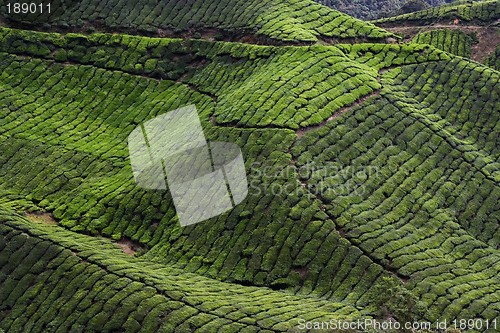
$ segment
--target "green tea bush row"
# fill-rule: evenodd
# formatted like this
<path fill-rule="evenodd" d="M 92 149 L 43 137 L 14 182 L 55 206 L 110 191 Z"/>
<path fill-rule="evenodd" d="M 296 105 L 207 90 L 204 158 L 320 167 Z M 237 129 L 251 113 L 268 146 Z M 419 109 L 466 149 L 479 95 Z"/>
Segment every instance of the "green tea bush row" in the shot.
<path fill-rule="evenodd" d="M 312 172 L 305 181 L 312 194 L 316 193 L 325 206 L 325 210 L 351 242 L 355 244 L 373 260 L 407 278 L 409 287 L 429 309 L 428 318 L 487 317 L 494 320 L 500 314 L 498 291 L 498 250 L 500 235 L 498 208 L 500 189 L 498 185 L 498 135 L 498 73 L 464 59 L 405 66 L 390 70 L 381 77 L 382 89 L 379 97 L 373 97 L 351 110 L 346 116 L 337 118 L 320 129 L 306 133 L 290 150 L 299 163 L 303 154 L 309 154 L 309 160 L 304 161 L 334 172 Z M 450 99 L 450 94 L 458 94 Z"/>
<path fill-rule="evenodd" d="M 417 34 L 412 41 L 418 43 L 428 44 L 447 52 L 457 55 L 470 58 L 471 54 L 471 49 L 474 39 L 474 38 L 460 30 L 442 29 L 444 30 L 433 30 Z"/>
<path fill-rule="evenodd" d="M 491 23 L 500 17 L 500 3 L 496 0 L 487 0 L 485 1 L 471 2 L 467 1 L 461 2 L 452 2 L 452 3 L 436 7 L 432 7 L 421 11 L 387 18 L 380 19 L 374 22 L 381 25 L 399 22 L 433 23 L 437 21 L 445 21 L 450 23 L 456 18 L 462 21 L 471 22 L 483 25 L 486 24 Z"/>
<path fill-rule="evenodd" d="M 224 33 L 230 38 L 236 34 L 248 34 L 265 37 L 273 40 L 311 42 L 324 38 L 366 38 L 383 39 L 391 34 L 373 25 L 351 17 L 309 0 L 290 1 L 280 0 L 251 1 L 245 0 L 234 0 L 212 1 L 197 0 L 181 3 L 175 0 L 170 0 L 159 2 L 155 0 L 143 0 L 132 3 L 122 0 L 109 0 L 105 1 L 89 0 L 75 6 L 71 6 L 59 15 L 46 18 L 45 26 L 64 28 L 82 28 L 90 26 L 104 27 L 111 30 L 124 29 L 156 34 L 163 33 L 180 36 L 184 34 L 195 36 L 217 29 L 220 33 Z M 42 27 L 41 22 L 32 21 L 23 23 Z M 15 16 L 2 13 L 4 17 L 16 20 Z"/>
<path fill-rule="evenodd" d="M 253 287 L 245 287 L 204 278 L 164 265 L 152 265 L 143 261 L 128 258 L 108 241 L 100 241 L 88 236 L 80 236 L 53 226 L 36 225 L 2 208 L 0 214 L 0 274 L 0 328 L 10 332 L 24 332 L 28 330 L 35 332 L 77 332 L 122 330 L 128 332 L 190 332 L 194 330 L 221 330 L 225 332 L 283 332 L 297 325 L 298 318 L 329 320 L 333 318 L 358 318 L 362 315 L 353 307 L 340 303 L 329 302 L 315 298 L 296 296 Z"/>
<path fill-rule="evenodd" d="M 399 45 L 393 44 L 365 44 L 346 45 L 339 45 L 338 47 L 351 59 L 375 69 L 379 71 L 391 67 L 429 62 L 443 60 L 450 60 L 450 56 L 443 52 L 435 48 L 429 47 L 428 45 L 406 44 Z"/>

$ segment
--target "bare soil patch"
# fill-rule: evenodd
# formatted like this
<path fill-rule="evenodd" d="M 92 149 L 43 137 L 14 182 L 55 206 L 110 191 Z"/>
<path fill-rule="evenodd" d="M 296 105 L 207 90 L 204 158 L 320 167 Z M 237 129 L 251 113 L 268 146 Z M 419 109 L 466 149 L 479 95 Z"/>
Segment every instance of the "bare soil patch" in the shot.
<path fill-rule="evenodd" d="M 117 240 L 116 244 L 125 254 L 131 256 L 135 256 L 137 252 L 141 251 L 142 247 L 138 244 L 128 239 L 122 239 L 118 241 Z"/>
<path fill-rule="evenodd" d="M 37 223 L 41 223 L 49 225 L 57 225 L 57 222 L 54 217 L 53 214 L 49 213 L 39 212 L 27 212 L 25 215 L 27 219 L 33 222 Z"/>
<path fill-rule="evenodd" d="M 391 27 L 385 28 L 394 33 L 403 35 L 405 43 L 409 41 L 416 35 L 421 32 L 444 29 L 457 30 L 461 30 L 466 33 L 475 33 L 477 37 L 478 42 L 472 46 L 472 51 L 471 58 L 476 61 L 482 63 L 492 54 L 495 52 L 496 46 L 500 45 L 500 29 L 493 26 L 458 25 L 436 24 L 435 25 L 419 26 L 411 26 Z"/>

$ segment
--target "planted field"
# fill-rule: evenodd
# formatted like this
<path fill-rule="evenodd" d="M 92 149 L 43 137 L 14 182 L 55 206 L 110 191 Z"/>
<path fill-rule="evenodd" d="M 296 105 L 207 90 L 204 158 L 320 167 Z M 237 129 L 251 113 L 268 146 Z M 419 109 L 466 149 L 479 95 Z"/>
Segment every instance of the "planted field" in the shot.
<path fill-rule="evenodd" d="M 0 311 L 1 327 L 8 332 L 38 331 L 43 332 L 79 332 L 124 330 L 128 332 L 190 332 L 196 329 L 204 331 L 242 332 L 283 332 L 294 324 L 291 320 L 296 316 L 307 318 L 322 318 L 327 321 L 333 318 L 361 318 L 360 312 L 354 307 L 318 299 L 283 294 L 273 290 L 242 286 L 212 280 L 169 267 L 127 257 L 119 249 L 103 239 L 75 234 L 56 226 L 34 224 L 6 209 L 0 207 L 0 250 L 1 274 Z"/>
<path fill-rule="evenodd" d="M 499 71 L 500 71 L 500 46 L 498 46 L 493 54 L 486 60 L 485 64 Z"/>
<path fill-rule="evenodd" d="M 442 29 L 444 30 L 436 30 L 420 33 L 413 38 L 413 42 L 421 44 L 428 44 L 436 47 L 444 51 L 457 55 L 470 58 L 472 45 L 474 41 L 474 37 L 467 34 L 460 30 Z"/>
<path fill-rule="evenodd" d="M 2 6 L 4 18 L 15 24 L 22 24 L 47 29 L 76 29 L 91 30 L 97 27 L 113 31 L 120 30 L 137 31 L 148 34 L 176 36 L 208 36 L 212 38 L 230 38 L 250 36 L 252 40 L 259 41 L 259 37 L 278 41 L 313 42 L 323 38 L 359 38 L 382 39 L 391 35 L 387 32 L 373 25 L 320 5 L 310 0 L 289 1 L 285 0 L 231 0 L 219 1 L 191 0 L 180 3 L 175 0 L 162 1 L 152 0 L 145 0 L 134 2 L 123 0 L 88 0 L 80 3 L 72 1 L 64 11 L 41 15 L 35 20 L 23 21 L 22 17 L 7 14 Z"/>
<path fill-rule="evenodd" d="M 454 19 L 458 19 L 460 24 L 467 24 L 471 22 L 482 25 L 495 24 L 500 17 L 500 2 L 496 0 L 487 0 L 474 2 L 465 0 L 463 1 L 458 1 L 448 4 L 416 12 L 377 20 L 376 23 L 381 26 L 401 23 L 408 24 L 432 24 L 438 22 L 447 22 L 452 23 Z"/>
<path fill-rule="evenodd" d="M 91 21 L 113 31 L 127 26 L 128 34 L 177 27 L 176 38 L 136 36 L 122 33 L 45 33 L 0 26 L 0 332 L 294 332 L 300 319 L 317 321 L 394 318 L 399 321 L 427 321 L 463 319 L 500 320 L 500 72 L 463 57 L 471 52 L 468 36 L 460 31 L 423 32 L 411 43 L 382 43 L 390 33 L 307 1 L 232 2 L 238 7 L 192 0 L 182 7 L 178 2 L 116 2 L 127 14 L 112 16 L 111 1 L 99 3 L 82 2 L 84 11 L 54 18 L 53 26 L 77 28 Z M 236 143 L 242 150 L 249 186 L 249 197 L 230 211 L 199 224 L 181 228 L 169 190 L 146 190 L 135 185 L 126 138 L 141 124 L 180 107 L 195 104 L 208 141 Z M 208 28 L 224 33 L 235 31 L 274 45 L 259 45 L 215 40 L 206 36 Z M 184 38 L 199 31 L 203 38 Z M 275 12 L 258 8 L 277 5 Z M 195 22 L 187 18 L 198 13 Z"/>
<path fill-rule="evenodd" d="M 88 36 L 48 34 L 2 29 L 0 42 L 2 74 L 2 145 L 0 190 L 14 208 L 38 206 L 50 211 L 63 228 L 116 239 L 130 238 L 146 248 L 141 260 L 162 263 L 204 276 L 248 285 L 265 286 L 303 295 L 308 294 L 342 304 L 364 308 L 366 316 L 377 308 L 377 289 L 384 277 L 397 276 L 430 309 L 425 318 L 456 318 L 467 313 L 491 319 L 498 316 L 498 238 L 499 167 L 498 162 L 498 73 L 463 60 L 451 60 L 449 55 L 421 44 L 408 46 L 373 44 L 303 47 L 268 47 L 216 42 L 175 40 L 100 34 Z M 197 105 L 209 139 L 237 142 L 244 152 L 252 188 L 249 197 L 230 213 L 201 224 L 185 228 L 179 228 L 170 196 L 167 191 L 146 191 L 134 186 L 125 139 L 137 124 L 190 102 Z M 326 177 L 317 174 L 301 175 L 301 167 L 311 163 L 320 170 L 333 165 L 339 174 Z M 373 97 L 326 123 L 329 118 L 363 98 Z M 440 282 L 458 291 L 440 297 Z M 376 173 L 368 179 L 356 178 L 368 168 Z M 485 285 L 470 295 L 467 286 Z M 353 175 L 343 168 L 357 170 Z"/>

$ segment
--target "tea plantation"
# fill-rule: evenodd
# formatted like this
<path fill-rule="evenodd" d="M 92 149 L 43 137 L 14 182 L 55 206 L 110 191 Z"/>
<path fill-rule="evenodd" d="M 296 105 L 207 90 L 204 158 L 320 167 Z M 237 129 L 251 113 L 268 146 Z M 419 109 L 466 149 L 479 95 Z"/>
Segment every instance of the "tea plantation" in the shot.
<path fill-rule="evenodd" d="M 413 39 L 413 42 L 421 44 L 429 44 L 447 52 L 457 55 L 470 58 L 472 45 L 474 41 L 474 37 L 460 30 L 441 29 L 443 30 L 433 30 L 417 34 Z"/>
<path fill-rule="evenodd" d="M 497 70 L 498 71 L 500 71 L 500 46 L 497 46 L 495 53 L 494 53 L 486 60 L 485 64 Z"/>
<path fill-rule="evenodd" d="M 101 29 L 114 31 L 118 30 L 148 34 L 156 34 L 174 36 L 209 34 L 217 38 L 232 38 L 250 35 L 254 39 L 305 42 L 313 42 L 323 38 L 365 38 L 377 40 L 389 36 L 389 33 L 375 26 L 307 0 L 225 0 L 221 1 L 191 0 L 187 1 L 167 0 L 163 1 L 151 0 L 143 0 L 136 2 L 124 0 L 89 0 L 80 2 L 69 0 L 65 10 L 42 14 L 33 18 L 5 13 L 5 7 L 2 7 L 4 18 L 16 25 L 42 28 L 48 30 L 60 29 L 67 30 L 79 29 L 90 30 Z"/>
<path fill-rule="evenodd" d="M 481 25 L 488 25 L 497 24 L 500 17 L 500 2 L 497 0 L 483 0 L 479 1 L 459 0 L 448 4 L 423 10 L 421 11 L 377 20 L 376 23 L 381 25 L 402 24 L 430 24 L 438 22 L 453 22 L 456 18 L 462 23 L 473 23 Z"/>
<path fill-rule="evenodd" d="M 371 20 L 379 18 L 393 16 L 399 14 L 403 6 L 412 1 L 402 0 L 350 0 L 313 0 L 319 3 L 332 8 L 348 14 L 352 16 L 366 20 Z M 454 0 L 423 0 L 416 3 L 420 6 L 436 6 L 456 1 Z"/>
<path fill-rule="evenodd" d="M 405 322 L 465 319 L 500 320 L 500 72 L 494 69 L 494 54 L 486 67 L 467 58 L 472 50 L 467 35 L 457 30 L 422 32 L 409 44 L 386 39 L 394 34 L 307 0 L 246 1 L 148 1 L 87 1 L 78 9 L 50 19 L 50 25 L 22 22 L 6 19 L 0 31 L 0 332 L 299 332 L 299 320 L 322 322 L 377 318 Z M 142 123 L 179 107 L 195 104 L 208 141 L 233 142 L 242 148 L 249 185 L 248 197 L 233 210 L 199 224 L 181 228 L 169 190 L 144 190 L 135 185 L 127 143 L 128 135 Z M 468 332 L 496 332 L 491 328 Z"/>

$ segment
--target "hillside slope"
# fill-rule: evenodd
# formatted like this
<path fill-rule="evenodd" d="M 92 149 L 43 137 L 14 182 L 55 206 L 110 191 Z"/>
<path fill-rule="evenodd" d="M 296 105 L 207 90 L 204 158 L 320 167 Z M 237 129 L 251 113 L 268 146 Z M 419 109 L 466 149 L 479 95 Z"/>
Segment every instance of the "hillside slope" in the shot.
<path fill-rule="evenodd" d="M 493 53 L 486 59 L 485 64 L 499 71 L 500 71 L 500 45 L 499 45 L 495 48 L 495 52 Z"/>
<path fill-rule="evenodd" d="M 404 5 L 410 1 L 408 0 L 350 0 L 314 0 L 321 4 L 340 11 L 352 16 L 366 20 L 372 20 L 395 15 L 400 9 Z M 423 0 L 430 6 L 436 6 L 455 1 L 453 0 Z"/>
<path fill-rule="evenodd" d="M 139 32 L 144 34 L 174 37 L 204 35 L 221 38 L 233 38 L 254 35 L 253 40 L 260 38 L 265 40 L 314 42 L 322 38 L 355 38 L 382 39 L 390 35 L 387 32 L 370 24 L 315 3 L 311 0 L 238 0 L 218 1 L 192 0 L 180 2 L 175 0 L 160 1 L 154 0 L 143 0 L 136 2 L 121 0 L 87 0 L 82 2 L 70 1 L 68 6 L 63 10 L 55 10 L 50 14 L 45 14 L 33 17 L 6 13 L 5 7 L 1 6 L 3 18 L 21 27 L 70 30 L 75 29 L 92 30 L 97 28 L 101 30 Z"/>
<path fill-rule="evenodd" d="M 425 47 L 369 44 L 287 48 L 107 35 L 82 36 L 32 33 L 3 29 L 1 46 L 3 94 L 2 139 L 2 191 L 54 212 L 55 219 L 64 227 L 119 239 L 125 236 L 150 248 L 143 258 L 183 268 L 187 271 L 248 285 L 266 286 L 325 297 L 330 300 L 374 310 L 374 293 L 370 291 L 383 276 L 398 276 L 431 309 L 426 318 L 453 318 L 469 312 L 495 319 L 500 309 L 495 308 L 498 268 L 494 263 L 498 254 L 498 177 L 498 73 Z M 194 226 L 180 229 L 167 191 L 144 191 L 134 186 L 125 144 L 128 133 L 140 122 L 187 103 L 197 104 L 210 140 L 228 140 L 242 145 L 253 189 L 248 199 L 228 215 Z M 447 298 L 436 298 L 439 282 L 457 287 L 478 283 L 486 286 L 472 294 L 447 294 Z M 434 92 L 426 81 L 431 79 L 446 94 L 459 87 L 456 98 L 463 101 L 460 105 Z M 306 163 L 318 173 L 299 177 L 299 172 Z M 341 108 L 369 95 L 373 96 L 351 110 Z M 454 240 L 469 250 L 450 253 Z M 370 170 L 378 171 L 367 179 L 357 178 Z M 277 193 L 272 189 L 286 185 L 287 193 Z M 481 299 L 486 308 L 466 303 Z M 314 76 L 305 69 L 324 68 Z M 291 72 L 289 65 L 299 61 L 301 66 Z M 339 174 L 324 175 L 330 166 Z M 441 255 L 432 262 L 427 252 Z M 476 109 L 474 119 L 463 116 Z M 411 250 L 425 245 L 426 252 Z M 276 92 L 267 88 L 272 81 Z M 266 110 L 265 102 L 274 106 Z"/>
<path fill-rule="evenodd" d="M 459 0 L 449 4 L 431 8 L 416 12 L 380 19 L 373 22 L 380 26 L 392 26 L 399 23 L 422 25 L 425 24 L 431 24 L 439 22 L 446 22 L 450 24 L 457 18 L 461 24 L 467 24 L 472 23 L 480 25 L 497 25 L 500 18 L 500 2 L 496 0 L 485 0 L 479 1 Z"/>
<path fill-rule="evenodd" d="M 10 332 L 86 332 L 90 331 L 165 332 L 284 332 L 296 329 L 300 319 L 322 321 L 367 318 L 432 321 L 462 318 L 500 319 L 500 72 L 425 44 L 359 43 L 354 39 L 322 39 L 319 28 L 304 29 L 303 22 L 317 20 L 314 10 L 290 26 L 290 35 L 277 28 L 261 42 L 292 45 L 258 45 L 200 38 L 157 38 L 116 33 L 49 33 L 1 27 L 0 35 L 0 329 Z M 180 107 L 195 104 L 208 141 L 233 142 L 242 148 L 249 185 L 249 196 L 233 210 L 202 223 L 181 228 L 169 190 L 143 190 L 134 183 L 127 144 L 128 135 L 142 123 Z M 343 31 L 353 29 L 349 22 L 361 22 L 347 17 L 347 23 L 330 26 Z M 304 8 L 336 13 L 313 3 Z M 257 26 L 244 34 L 265 35 Z M 299 1 L 274 1 L 274 5 L 306 3 Z M 129 26 L 126 31 L 139 33 L 144 26 Z M 389 32 L 363 24 L 387 37 Z M 299 45 L 308 30 L 308 45 Z M 102 28 L 118 29 L 121 23 Z"/>
<path fill-rule="evenodd" d="M 0 209 L 0 260 L 2 264 L 0 326 L 8 332 L 25 332 L 29 330 L 44 332 L 135 331 L 154 332 L 190 332 L 197 328 L 207 332 L 221 330 L 228 332 L 282 332 L 296 324 L 290 320 L 296 316 L 307 318 L 323 318 L 326 322 L 333 318 L 362 318 L 355 308 L 341 304 L 313 298 L 288 295 L 267 289 L 234 285 L 205 278 L 176 269 L 128 257 L 104 239 L 74 234 L 59 227 L 31 222 L 5 209 Z"/>
<path fill-rule="evenodd" d="M 478 62 L 486 64 L 495 69 L 496 50 L 500 44 L 500 27 L 498 23 L 500 19 L 500 2 L 487 0 L 475 2 L 459 0 L 450 4 L 419 12 L 383 19 L 376 21 L 378 25 L 400 36 L 404 42 L 422 43 L 431 45 L 442 50 L 453 54 L 470 58 Z"/>

